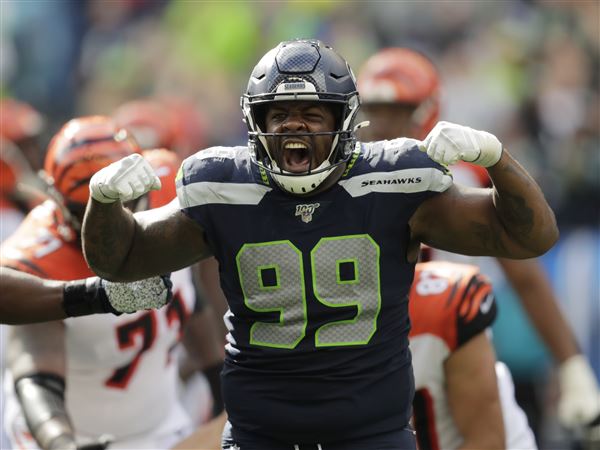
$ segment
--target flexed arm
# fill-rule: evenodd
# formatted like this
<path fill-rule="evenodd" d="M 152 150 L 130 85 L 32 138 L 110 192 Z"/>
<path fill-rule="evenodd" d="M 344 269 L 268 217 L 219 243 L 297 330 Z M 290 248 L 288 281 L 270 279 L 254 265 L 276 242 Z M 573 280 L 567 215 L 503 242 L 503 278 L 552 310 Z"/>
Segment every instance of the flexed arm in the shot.
<path fill-rule="evenodd" d="M 558 238 L 558 230 L 554 215 L 538 185 L 528 173 L 502 146 L 496 137 L 488 133 L 446 122 L 439 122 L 423 142 L 422 148 L 432 159 L 444 165 L 463 160 L 486 167 L 494 185 L 492 189 L 477 189 L 454 185 L 445 192 L 426 201 L 421 205 L 411 219 L 411 230 L 413 238 L 434 247 L 453 252 L 474 255 L 487 255 L 521 259 L 539 256 L 552 247 Z"/>
<path fill-rule="evenodd" d="M 487 169 L 494 186 L 494 203 L 498 218 L 511 238 L 527 249 L 539 255 L 544 253 L 554 245 L 558 238 L 558 230 L 554 215 L 546 201 L 541 189 L 526 170 L 507 152 L 503 152 L 502 157 L 498 163 Z"/>
<path fill-rule="evenodd" d="M 96 173 L 90 182 L 90 190 L 91 198 L 88 204 L 82 228 L 82 240 L 85 257 L 92 270 L 102 277 L 112 281 L 131 281 L 177 270 L 209 255 L 208 247 L 204 239 L 202 228 L 180 211 L 179 203 L 175 200 L 164 207 L 133 214 L 123 206 L 123 202 L 135 199 L 160 185 L 157 178 L 148 162 L 139 155 L 134 154 L 110 165 Z"/>

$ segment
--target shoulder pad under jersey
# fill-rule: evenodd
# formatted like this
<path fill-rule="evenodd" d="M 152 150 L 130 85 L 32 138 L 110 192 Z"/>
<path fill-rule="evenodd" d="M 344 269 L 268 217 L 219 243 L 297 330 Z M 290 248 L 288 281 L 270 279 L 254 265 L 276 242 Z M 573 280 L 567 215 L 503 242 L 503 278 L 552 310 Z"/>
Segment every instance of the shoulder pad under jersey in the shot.
<path fill-rule="evenodd" d="M 338 183 L 343 187 L 354 197 L 363 195 L 373 192 L 396 193 L 443 192 L 452 185 L 452 177 L 447 168 L 430 159 L 424 152 L 420 151 L 418 145 L 419 141 L 404 138 L 387 141 L 361 143 L 361 152 L 349 169 Z"/>
<path fill-rule="evenodd" d="M 251 161 L 247 147 L 213 147 L 199 152 L 187 158 L 183 163 L 176 177 L 177 195 L 183 209 L 209 204 L 256 204 L 271 188 L 261 183 L 257 168 Z"/>
<path fill-rule="evenodd" d="M 496 305 L 491 283 L 475 266 L 438 261 L 417 264 L 414 281 L 411 290 L 409 303 L 410 315 L 413 326 L 410 335 L 416 335 L 424 333 L 433 334 L 444 339 L 452 351 L 491 325 L 496 315 Z"/>

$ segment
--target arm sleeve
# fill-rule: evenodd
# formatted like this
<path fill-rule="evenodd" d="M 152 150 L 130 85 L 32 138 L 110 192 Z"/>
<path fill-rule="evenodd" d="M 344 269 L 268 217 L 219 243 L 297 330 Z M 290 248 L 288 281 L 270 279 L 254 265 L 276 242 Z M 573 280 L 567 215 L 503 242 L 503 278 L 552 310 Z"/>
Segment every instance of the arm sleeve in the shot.
<path fill-rule="evenodd" d="M 65 385 L 63 378 L 54 374 L 46 373 L 37 373 L 18 378 L 15 382 L 15 390 L 23 411 L 26 422 L 33 436 L 42 449 L 56 449 L 75 450 L 76 446 L 73 428 L 65 407 L 64 395 Z"/>

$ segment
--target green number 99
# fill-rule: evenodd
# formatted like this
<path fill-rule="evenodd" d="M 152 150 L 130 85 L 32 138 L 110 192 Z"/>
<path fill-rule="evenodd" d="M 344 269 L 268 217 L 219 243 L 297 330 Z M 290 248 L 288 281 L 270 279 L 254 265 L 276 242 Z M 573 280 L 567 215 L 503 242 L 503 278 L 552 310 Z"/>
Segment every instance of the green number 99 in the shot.
<path fill-rule="evenodd" d="M 331 308 L 356 307 L 356 314 L 352 319 L 335 321 L 321 325 L 315 332 L 315 347 L 362 345 L 367 344 L 377 330 L 377 320 L 381 306 L 379 261 L 381 249 L 368 234 L 337 237 L 322 238 L 310 252 L 310 272 L 312 280 L 312 288 L 318 301 Z M 251 345 L 289 349 L 295 348 L 305 336 L 308 322 L 303 253 L 289 241 L 277 241 L 268 243 L 244 244 L 235 258 L 246 307 L 256 312 L 279 312 L 279 321 L 275 323 L 256 321 L 250 329 L 250 341 Z"/>

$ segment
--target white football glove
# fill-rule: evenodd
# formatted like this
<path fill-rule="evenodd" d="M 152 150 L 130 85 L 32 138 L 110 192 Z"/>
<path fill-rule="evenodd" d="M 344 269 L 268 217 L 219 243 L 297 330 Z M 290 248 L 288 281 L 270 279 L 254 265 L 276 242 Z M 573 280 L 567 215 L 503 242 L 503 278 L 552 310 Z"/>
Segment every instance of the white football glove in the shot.
<path fill-rule="evenodd" d="M 476 130 L 466 126 L 441 121 L 436 124 L 419 147 L 421 151 L 426 152 L 430 158 L 439 163 L 445 165 L 454 164 L 460 160 L 486 167 L 492 166 L 498 162 L 502 154 L 502 145 L 496 137 L 488 132 Z"/>
<path fill-rule="evenodd" d="M 133 282 L 111 282 L 106 280 L 102 280 L 102 286 L 106 293 L 109 302 L 116 311 L 124 313 L 131 313 L 139 310 L 159 308 L 163 306 L 171 300 L 172 296 L 172 283 L 169 277 L 163 275 L 137 281 Z"/>
<path fill-rule="evenodd" d="M 136 199 L 150 190 L 157 190 L 161 188 L 161 182 L 148 161 L 143 158 L 140 154 L 133 154 L 111 164 L 95 173 L 90 180 L 90 195 L 96 200 L 102 203 L 112 203 L 118 200 L 125 202 Z"/>
<path fill-rule="evenodd" d="M 600 391 L 593 371 L 585 357 L 581 355 L 576 355 L 569 358 L 558 367 L 558 378 L 560 390 L 560 397 L 558 405 L 558 418 L 565 427 L 572 428 L 583 427 L 591 423 L 600 416 Z"/>

